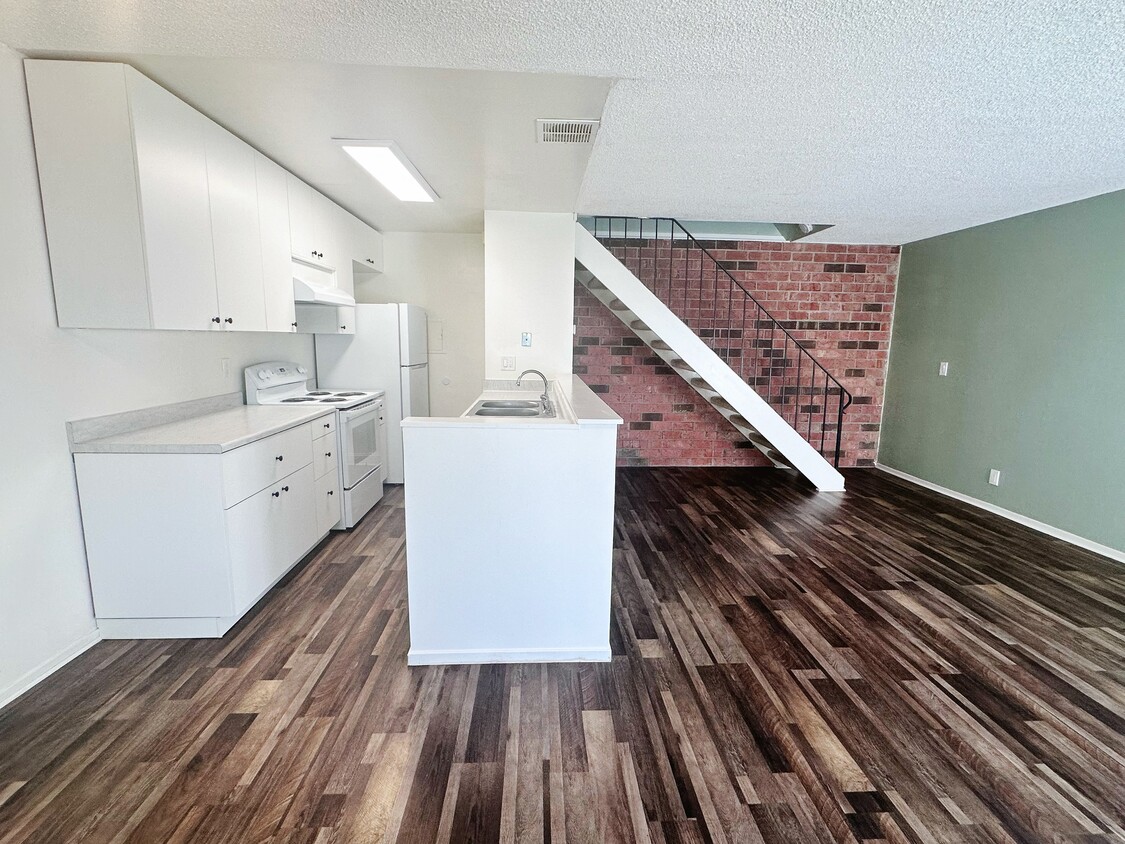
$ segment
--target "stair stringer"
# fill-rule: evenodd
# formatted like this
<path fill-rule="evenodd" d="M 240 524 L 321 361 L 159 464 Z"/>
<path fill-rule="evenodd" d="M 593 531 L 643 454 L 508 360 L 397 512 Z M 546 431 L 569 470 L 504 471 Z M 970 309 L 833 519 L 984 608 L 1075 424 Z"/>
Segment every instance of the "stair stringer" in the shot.
<path fill-rule="evenodd" d="M 844 491 L 844 477 L 746 382 L 732 369 L 581 224 L 575 223 L 575 260 L 619 302 L 619 308 L 606 301 L 612 311 L 643 340 L 651 346 L 654 338 L 669 346 L 669 350 L 653 349 L 657 354 L 668 359 L 662 352 L 672 352 L 690 368 L 691 373 L 703 380 L 703 387 L 698 386 L 677 366 L 676 370 L 694 388 L 715 404 L 707 393 L 713 393 L 729 404 L 733 415 L 741 416 L 746 422 L 745 426 L 732 422 L 749 440 L 759 445 L 743 426 L 768 442 L 769 448 L 763 450 L 774 463 L 787 463 L 803 475 L 820 491 Z M 631 324 L 635 318 L 648 330 L 635 330 Z M 770 447 L 775 451 L 782 461 L 769 454 Z"/>

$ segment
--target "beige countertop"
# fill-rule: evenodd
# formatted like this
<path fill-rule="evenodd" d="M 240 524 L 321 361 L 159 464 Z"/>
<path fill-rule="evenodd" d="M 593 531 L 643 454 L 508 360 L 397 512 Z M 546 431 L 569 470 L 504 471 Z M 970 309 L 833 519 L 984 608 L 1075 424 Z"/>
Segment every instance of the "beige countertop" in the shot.
<path fill-rule="evenodd" d="M 222 453 L 321 417 L 335 413 L 335 409 L 323 407 L 296 407 L 241 405 L 219 411 L 72 444 L 71 449 L 73 453 Z"/>

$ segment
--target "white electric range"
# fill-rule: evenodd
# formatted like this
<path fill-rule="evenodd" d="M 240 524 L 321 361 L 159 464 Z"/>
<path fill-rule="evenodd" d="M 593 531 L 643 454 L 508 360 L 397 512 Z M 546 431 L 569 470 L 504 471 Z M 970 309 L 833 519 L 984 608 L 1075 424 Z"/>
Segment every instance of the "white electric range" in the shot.
<path fill-rule="evenodd" d="M 331 406 L 336 410 L 338 467 L 342 491 L 341 520 L 336 529 L 353 527 L 382 497 L 387 453 L 383 390 L 365 389 L 319 388 L 311 387 L 307 380 L 309 370 L 294 362 L 272 361 L 252 365 L 244 370 L 247 404 L 270 405 Z"/>

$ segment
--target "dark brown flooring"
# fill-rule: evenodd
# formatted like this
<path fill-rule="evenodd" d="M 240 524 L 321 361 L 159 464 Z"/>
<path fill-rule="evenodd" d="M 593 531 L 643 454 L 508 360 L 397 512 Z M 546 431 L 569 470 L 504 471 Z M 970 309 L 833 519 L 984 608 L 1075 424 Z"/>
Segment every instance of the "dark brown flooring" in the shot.
<path fill-rule="evenodd" d="M 726 841 L 731 842 L 1100 842 L 1125 840 L 1125 567 L 871 471 L 849 471 L 846 495 L 816 495 L 778 470 L 630 469 L 619 472 L 612 664 L 407 668 L 402 495 L 397 490 L 352 533 L 334 539 L 223 640 L 103 642 L 0 713 L 0 842 Z"/>

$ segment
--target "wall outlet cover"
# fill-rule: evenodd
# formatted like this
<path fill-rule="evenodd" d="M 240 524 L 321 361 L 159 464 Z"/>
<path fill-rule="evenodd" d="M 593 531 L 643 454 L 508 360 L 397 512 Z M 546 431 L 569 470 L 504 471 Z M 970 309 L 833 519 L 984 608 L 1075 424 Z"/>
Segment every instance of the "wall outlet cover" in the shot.
<path fill-rule="evenodd" d="M 939 364 L 939 376 L 948 376 L 949 372 L 949 363 L 944 361 Z"/>
<path fill-rule="evenodd" d="M 501 356 L 501 370 L 506 371 L 515 371 L 515 356 Z"/>
<path fill-rule="evenodd" d="M 1000 486 L 1001 473 L 999 469 L 990 469 L 988 483 L 994 486 Z"/>
<path fill-rule="evenodd" d="M 521 347 L 532 347 L 532 332 L 522 332 L 521 337 Z"/>

